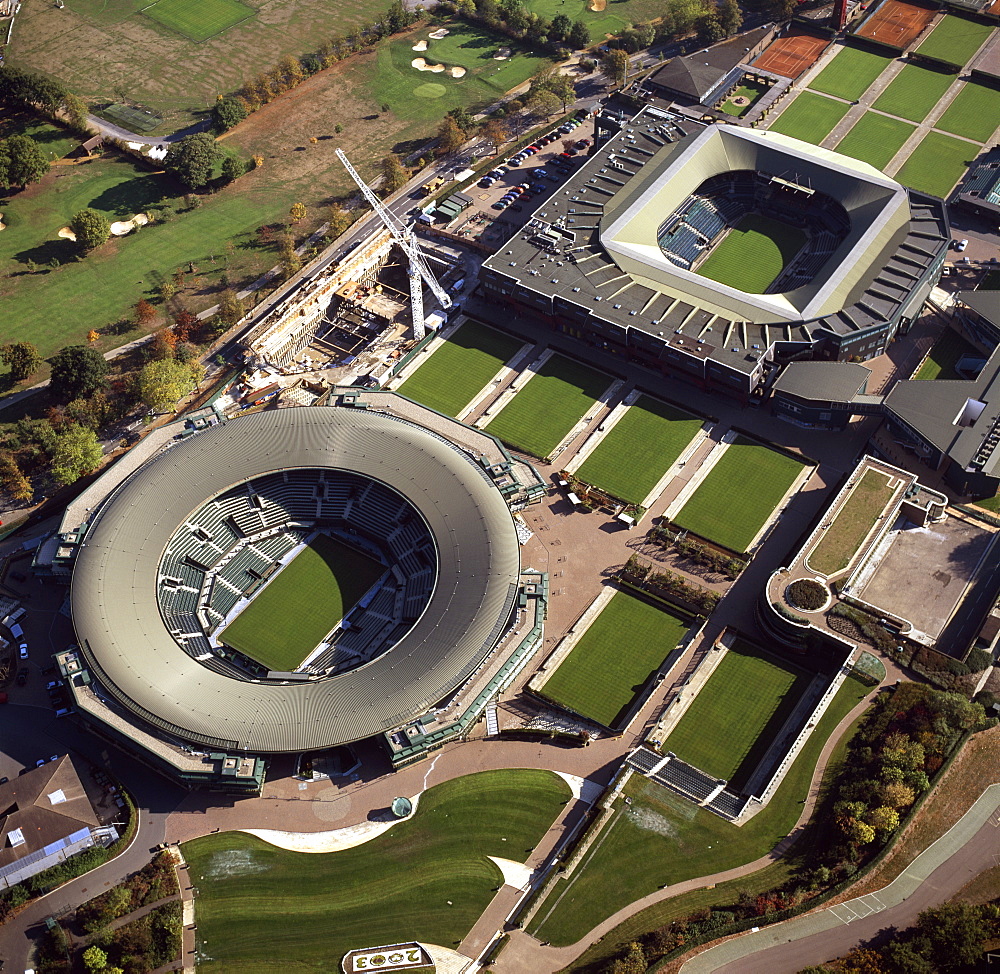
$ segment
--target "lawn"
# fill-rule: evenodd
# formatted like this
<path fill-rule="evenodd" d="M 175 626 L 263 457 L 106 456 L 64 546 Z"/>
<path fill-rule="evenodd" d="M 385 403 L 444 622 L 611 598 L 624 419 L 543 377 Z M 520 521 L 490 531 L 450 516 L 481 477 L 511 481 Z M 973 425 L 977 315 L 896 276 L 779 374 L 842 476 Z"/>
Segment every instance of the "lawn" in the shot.
<path fill-rule="evenodd" d="M 846 45 L 833 58 L 830 62 L 809 85 L 811 89 L 851 101 L 858 100 L 893 60 L 891 56 L 878 54 Z"/>
<path fill-rule="evenodd" d="M 697 274 L 749 293 L 763 293 L 804 245 L 805 235 L 801 230 L 780 221 L 758 214 L 751 214 L 742 218 L 696 269 Z"/>
<path fill-rule="evenodd" d="M 723 871 L 757 859 L 776 846 L 797 821 L 821 749 L 838 724 L 869 691 L 850 677 L 838 692 L 767 806 L 740 828 L 637 775 L 626 786 L 625 793 L 631 800 L 631 806 L 619 798 L 616 816 L 569 879 L 557 884 L 536 914 L 531 934 L 558 947 L 574 943 L 605 918 L 661 887 Z"/>
<path fill-rule="evenodd" d="M 721 111 L 735 117 L 741 117 L 751 110 L 756 101 L 760 98 L 769 90 L 769 86 L 750 82 L 745 82 L 732 95 L 719 105 Z M 740 105 L 735 103 L 736 98 L 747 98 L 748 103 Z"/>
<path fill-rule="evenodd" d="M 880 111 L 917 122 L 923 121 L 951 85 L 956 80 L 955 76 L 920 66 L 908 62 L 875 101 L 872 107 Z"/>
<path fill-rule="evenodd" d="M 640 504 L 700 430 L 703 420 L 649 396 L 641 396 L 628 410 L 622 418 L 605 436 L 575 473 L 580 479 L 629 503 Z"/>
<path fill-rule="evenodd" d="M 717 778 L 736 781 L 737 788 L 754 770 L 786 719 L 800 700 L 813 677 L 796 667 L 760 653 L 748 644 L 738 642 L 727 653 L 663 744 L 662 750 L 673 752 L 682 760 Z"/>
<path fill-rule="evenodd" d="M 674 519 L 675 524 L 739 553 L 744 553 L 803 469 L 803 462 L 738 436 L 704 479 Z"/>
<path fill-rule="evenodd" d="M 654 21 L 662 15 L 663 7 L 659 0 L 616 0 L 612 3 L 608 3 L 603 11 L 590 10 L 588 0 L 525 0 L 524 6 L 531 13 L 550 21 L 559 14 L 567 15 L 571 21 L 581 20 L 590 28 L 592 40 L 596 42 L 611 34 L 616 34 L 629 25 Z"/>
<path fill-rule="evenodd" d="M 199 892 L 197 914 L 200 955 L 198 968 L 206 972 L 238 971 L 242 974 L 270 974 L 279 958 L 281 970 L 292 974 L 339 969 L 342 955 L 352 948 L 416 941 L 453 947 L 466 936 L 503 881 L 499 869 L 487 856 L 525 861 L 571 797 L 567 785 L 551 772 L 536 770 L 501 770 L 469 775 L 439 785 L 422 794 L 416 815 L 381 836 L 354 849 L 328 854 L 305 854 L 281 850 L 247 834 L 234 832 L 210 835 L 185 843 L 182 849 Z"/>
<path fill-rule="evenodd" d="M 818 145 L 825 139 L 846 114 L 851 106 L 847 103 L 808 91 L 802 91 L 776 119 L 769 130 Z"/>
<path fill-rule="evenodd" d="M 80 145 L 82 140 L 75 137 L 67 131 L 45 120 L 37 118 L 22 112 L 12 111 L 0 115 L 0 139 L 5 139 L 15 135 L 26 135 L 33 139 L 43 150 L 50 163 L 63 158 Z"/>
<path fill-rule="evenodd" d="M 540 458 L 546 458 L 612 383 L 611 376 L 559 355 L 552 355 L 485 429 L 513 447 Z"/>
<path fill-rule="evenodd" d="M 891 161 L 915 129 L 914 125 L 873 112 L 866 112 L 850 130 L 836 147 L 836 151 L 868 163 L 881 170 Z"/>
<path fill-rule="evenodd" d="M 918 53 L 939 59 L 963 68 L 994 29 L 991 25 L 979 23 L 956 15 L 948 15 L 943 18 L 926 39 L 917 49 Z"/>
<path fill-rule="evenodd" d="M 967 142 L 936 132 L 930 132 L 918 145 L 894 177 L 898 181 L 919 191 L 943 198 L 947 197 L 978 152 L 978 147 Z"/>
<path fill-rule="evenodd" d="M 1000 91 L 984 85 L 970 82 L 963 85 L 958 94 L 935 124 L 936 128 L 985 143 L 1000 124 Z"/>
<path fill-rule="evenodd" d="M 837 514 L 831 525 L 823 534 L 819 543 L 808 555 L 807 562 L 810 568 L 817 572 L 830 577 L 848 566 L 894 493 L 894 488 L 889 486 L 886 475 L 876 470 L 868 470 L 853 489 L 847 501 Z"/>
<path fill-rule="evenodd" d="M 158 0 L 143 9 L 143 13 L 164 26 L 174 29 L 193 41 L 202 42 L 234 26 L 242 21 L 255 16 L 256 10 L 236 0 Z"/>
<path fill-rule="evenodd" d="M 445 113 L 456 107 L 484 107 L 552 63 L 548 59 L 531 54 L 511 40 L 479 27 L 456 21 L 448 22 L 449 35 L 439 40 L 427 38 L 434 27 L 426 25 L 420 30 L 395 38 L 378 48 L 378 69 L 372 80 L 372 92 L 378 102 L 388 104 L 397 116 L 437 123 Z M 433 73 L 419 71 L 410 64 L 416 57 L 422 57 L 429 63 L 439 63 L 449 67 L 464 67 L 468 73 L 462 78 L 452 78 L 447 72 Z M 499 61 L 493 57 L 501 45 L 511 47 L 513 54 L 509 60 Z M 412 47 L 418 40 L 429 40 L 427 51 L 415 52 Z"/>
<path fill-rule="evenodd" d="M 275 670 L 288 671 L 295 669 L 384 573 L 386 568 L 371 557 L 328 536 L 320 535 L 311 542 L 268 584 L 219 636 L 226 644 Z"/>
<path fill-rule="evenodd" d="M 689 624 L 678 616 L 648 603 L 627 592 L 619 591 L 610 600 L 546 683 L 542 692 L 559 704 L 608 727 L 615 728 L 626 716 L 636 696 L 682 638 Z"/>
<path fill-rule="evenodd" d="M 436 349 L 414 374 L 396 390 L 400 393 L 448 416 L 456 416 L 486 385 L 523 345 L 523 341 L 504 334 L 477 321 L 468 320 Z"/>
<path fill-rule="evenodd" d="M 965 355 L 972 355 L 982 357 L 982 353 L 955 331 L 946 329 L 932 347 L 926 359 L 914 377 L 919 380 L 956 380 L 964 378 L 954 369 L 957 362 Z"/>

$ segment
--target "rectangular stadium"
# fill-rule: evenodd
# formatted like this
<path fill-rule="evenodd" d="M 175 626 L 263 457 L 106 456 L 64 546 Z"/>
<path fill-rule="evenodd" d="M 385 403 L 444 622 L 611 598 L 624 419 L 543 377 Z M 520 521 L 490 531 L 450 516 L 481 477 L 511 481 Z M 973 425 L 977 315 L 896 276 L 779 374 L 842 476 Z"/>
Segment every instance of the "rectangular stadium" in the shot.
<path fill-rule="evenodd" d="M 904 187 L 869 164 L 774 132 L 723 124 L 706 125 L 660 107 L 647 106 L 629 120 L 598 116 L 599 124 L 614 133 L 520 231 L 484 263 L 480 280 L 487 299 L 535 317 L 600 349 L 746 402 L 763 389 L 774 371 L 791 360 L 862 361 L 882 353 L 898 331 L 906 328 L 939 278 L 951 232 L 943 201 Z"/>

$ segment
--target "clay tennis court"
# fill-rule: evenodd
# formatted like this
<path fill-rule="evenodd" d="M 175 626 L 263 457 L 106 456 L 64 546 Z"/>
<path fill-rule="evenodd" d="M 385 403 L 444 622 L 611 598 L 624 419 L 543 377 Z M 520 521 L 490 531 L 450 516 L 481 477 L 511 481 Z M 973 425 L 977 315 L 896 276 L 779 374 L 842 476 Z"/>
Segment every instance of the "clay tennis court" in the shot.
<path fill-rule="evenodd" d="M 796 79 L 815 62 L 830 43 L 830 39 L 816 36 L 793 27 L 788 33 L 774 40 L 752 63 L 754 67 L 791 79 Z"/>
<path fill-rule="evenodd" d="M 866 21 L 857 32 L 858 36 L 867 37 L 884 44 L 903 50 L 910 46 L 933 19 L 937 11 L 900 0 L 884 0 L 881 6 Z"/>

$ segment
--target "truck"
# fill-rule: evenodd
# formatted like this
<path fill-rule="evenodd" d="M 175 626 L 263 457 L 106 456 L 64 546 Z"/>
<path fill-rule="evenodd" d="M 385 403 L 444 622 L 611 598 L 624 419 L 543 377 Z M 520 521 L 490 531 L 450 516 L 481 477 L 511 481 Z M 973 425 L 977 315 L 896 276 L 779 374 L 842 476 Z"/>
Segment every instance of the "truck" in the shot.
<path fill-rule="evenodd" d="M 445 178 L 442 176 L 436 176 L 422 186 L 422 192 L 424 196 L 429 196 L 436 192 L 439 188 L 445 184 Z"/>

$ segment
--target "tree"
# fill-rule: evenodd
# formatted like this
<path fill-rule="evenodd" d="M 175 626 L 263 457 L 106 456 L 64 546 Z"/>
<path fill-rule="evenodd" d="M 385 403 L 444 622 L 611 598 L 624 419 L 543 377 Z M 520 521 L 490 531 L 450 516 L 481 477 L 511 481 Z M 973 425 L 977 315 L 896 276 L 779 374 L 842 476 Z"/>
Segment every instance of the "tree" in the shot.
<path fill-rule="evenodd" d="M 496 117 L 491 117 L 485 122 L 480 130 L 481 136 L 494 146 L 495 152 L 498 152 L 503 143 L 509 138 L 510 134 L 509 124 L 506 120 Z"/>
<path fill-rule="evenodd" d="M 150 323 L 156 317 L 157 312 L 154 306 L 145 299 L 141 299 L 134 307 L 133 315 L 136 325 L 142 327 Z M 161 293 L 169 287 L 171 295 L 174 289 L 173 285 L 169 284 L 165 284 L 161 286 Z"/>
<path fill-rule="evenodd" d="M 91 208 L 85 208 L 74 215 L 69 225 L 76 237 L 76 242 L 84 252 L 88 252 L 105 243 L 111 235 L 110 222 L 105 215 Z"/>
<path fill-rule="evenodd" d="M 220 160 L 221 152 L 212 135 L 206 132 L 200 132 L 185 137 L 168 148 L 163 164 L 175 173 L 181 181 L 192 188 L 198 188 L 205 185 L 211 179 L 216 163 Z"/>
<path fill-rule="evenodd" d="M 536 115 L 542 116 L 554 114 L 560 110 L 561 106 L 561 101 L 555 94 L 545 89 L 536 89 L 529 97 L 529 106 Z"/>
<path fill-rule="evenodd" d="M 33 139 L 23 135 L 14 135 L 0 142 L 0 186 L 5 188 L 24 187 L 41 179 L 49 171 L 49 163 L 43 150 Z"/>
<path fill-rule="evenodd" d="M 699 36 L 701 43 L 708 44 L 713 44 L 721 40 L 726 36 L 718 14 L 715 10 L 709 10 L 703 16 L 699 24 Z"/>
<path fill-rule="evenodd" d="M 866 823 L 854 818 L 850 818 L 842 821 L 841 826 L 845 833 L 851 841 L 859 845 L 867 844 L 873 841 L 875 837 L 875 832 L 874 828 Z"/>
<path fill-rule="evenodd" d="M 338 205 L 335 205 L 330 208 L 329 219 L 329 224 L 326 237 L 335 240 L 345 233 L 353 223 L 353 219 L 350 213 Z"/>
<path fill-rule="evenodd" d="M 67 485 L 76 481 L 83 475 L 95 469 L 102 459 L 103 451 L 94 431 L 81 425 L 70 424 L 58 435 L 52 458 L 52 476 L 60 484 Z"/>
<path fill-rule="evenodd" d="M 290 235 L 285 234 L 280 238 L 279 255 L 279 260 L 286 279 L 295 274 L 301 268 L 302 264 L 301 258 L 295 249 L 294 241 Z"/>
<path fill-rule="evenodd" d="M 915 793 L 913 788 L 907 784 L 892 782 L 885 785 L 881 791 L 883 800 L 887 806 L 895 808 L 905 808 L 912 804 L 915 799 Z"/>
<path fill-rule="evenodd" d="M 628 54 L 624 50 L 615 49 L 607 52 L 601 59 L 601 66 L 604 73 L 616 84 L 622 84 L 626 81 L 629 63 Z"/>
<path fill-rule="evenodd" d="M 106 970 L 108 959 L 106 952 L 98 946 L 94 945 L 85 950 L 82 956 L 83 962 L 89 974 L 97 974 Z"/>
<path fill-rule="evenodd" d="M 742 26 L 743 18 L 737 0 L 720 0 L 718 7 L 718 15 L 721 26 L 726 36 L 731 36 L 739 32 Z"/>
<path fill-rule="evenodd" d="M 9 495 L 14 499 L 20 501 L 30 501 L 33 496 L 33 491 L 30 482 L 21 470 L 14 456 L 9 451 L 3 450 L 0 454 L 0 482 Z"/>
<path fill-rule="evenodd" d="M 872 810 L 868 813 L 868 823 L 877 830 L 885 832 L 893 832 L 899 827 L 899 814 L 895 809 L 887 806 L 883 806 Z"/>
<path fill-rule="evenodd" d="M 306 215 L 306 206 L 300 202 L 295 202 L 291 207 L 289 213 L 289 222 L 294 225 L 299 223 Z"/>
<path fill-rule="evenodd" d="M 182 309 L 181 311 L 174 315 L 174 324 L 172 330 L 177 339 L 179 343 L 188 341 L 192 333 L 200 324 L 198 317 L 186 309 Z"/>
<path fill-rule="evenodd" d="M 15 382 L 22 381 L 38 370 L 42 361 L 41 357 L 36 346 L 30 342 L 17 342 L 0 346 L 0 358 L 8 367 Z"/>
<path fill-rule="evenodd" d="M 175 350 L 178 343 L 178 337 L 171 328 L 163 328 L 154 333 L 149 349 L 150 358 L 157 360 L 172 359 L 175 354 Z"/>
<path fill-rule="evenodd" d="M 231 326 L 241 319 L 246 312 L 244 303 L 233 289 L 227 288 L 221 292 L 219 300 L 219 316 L 227 326 Z"/>
<path fill-rule="evenodd" d="M 438 141 L 437 150 L 438 155 L 452 155 L 460 149 L 466 140 L 466 133 L 461 129 L 453 118 L 448 115 L 440 123 L 437 134 Z"/>
<path fill-rule="evenodd" d="M 56 402 L 68 402 L 74 399 L 87 397 L 104 388 L 108 371 L 108 364 L 104 358 L 96 349 L 80 345 L 65 347 L 52 357 L 51 364 L 50 390 Z"/>
<path fill-rule="evenodd" d="M 574 22 L 570 31 L 568 38 L 568 42 L 574 49 L 579 50 L 589 47 L 591 43 L 591 36 L 589 28 L 580 20 Z"/>
<path fill-rule="evenodd" d="M 228 182 L 232 182 L 245 174 L 248 169 L 248 163 L 239 156 L 231 154 L 227 154 L 222 160 L 221 169 L 221 176 Z"/>
<path fill-rule="evenodd" d="M 92 344 L 99 340 L 101 336 L 99 332 L 94 329 L 90 329 L 87 334 L 86 339 L 88 344 Z"/>
<path fill-rule="evenodd" d="M 139 373 L 139 394 L 143 403 L 153 410 L 164 410 L 175 405 L 194 385 L 190 366 L 173 359 L 162 359 L 148 362 Z"/>
<path fill-rule="evenodd" d="M 213 123 L 217 131 L 222 132 L 232 128 L 247 117 L 247 110 L 242 100 L 227 96 L 219 96 L 212 110 Z"/>
<path fill-rule="evenodd" d="M 393 193 L 402 188 L 408 182 L 409 174 L 396 154 L 390 154 L 383 159 L 382 166 L 382 173 L 384 180 L 385 196 Z"/>
<path fill-rule="evenodd" d="M 568 16 L 564 14 L 558 14 L 553 19 L 550 26 L 548 36 L 550 41 L 557 43 L 566 40 L 570 33 L 573 26 Z"/>
<path fill-rule="evenodd" d="M 971 969 L 980 960 L 983 942 L 991 935 L 981 907 L 971 904 L 958 902 L 948 903 L 920 914 L 918 918 L 918 928 L 930 944 L 932 957 L 939 971 L 947 971 L 959 969 Z"/>

